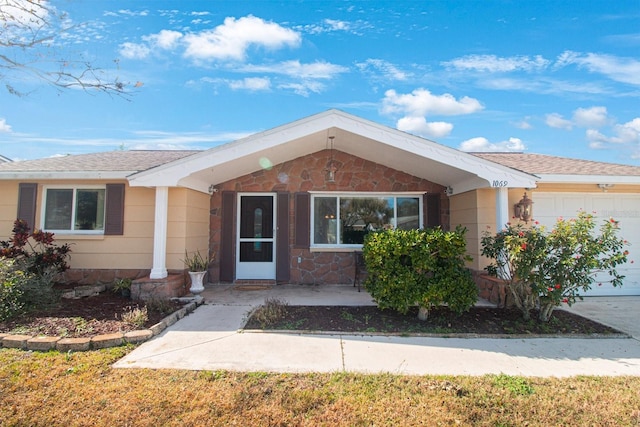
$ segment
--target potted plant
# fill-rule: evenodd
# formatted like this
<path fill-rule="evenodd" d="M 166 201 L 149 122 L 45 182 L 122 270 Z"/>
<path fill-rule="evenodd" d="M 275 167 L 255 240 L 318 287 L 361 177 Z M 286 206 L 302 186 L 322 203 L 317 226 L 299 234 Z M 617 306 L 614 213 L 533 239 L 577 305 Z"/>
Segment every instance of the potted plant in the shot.
<path fill-rule="evenodd" d="M 124 298 L 129 298 L 131 294 L 131 288 L 132 280 L 128 278 L 119 278 L 114 281 L 112 291 L 121 294 Z"/>
<path fill-rule="evenodd" d="M 198 250 L 190 256 L 186 250 L 185 253 L 185 257 L 183 261 L 188 271 L 191 281 L 190 293 L 194 294 L 199 294 L 204 290 L 203 281 L 208 265 L 208 260 L 203 257 Z"/>

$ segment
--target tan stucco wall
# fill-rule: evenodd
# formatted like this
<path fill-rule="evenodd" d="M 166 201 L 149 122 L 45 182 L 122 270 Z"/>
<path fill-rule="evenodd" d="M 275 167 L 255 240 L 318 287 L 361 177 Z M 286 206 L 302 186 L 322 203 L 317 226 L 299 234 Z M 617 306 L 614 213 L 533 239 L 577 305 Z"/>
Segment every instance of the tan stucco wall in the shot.
<path fill-rule="evenodd" d="M 170 188 L 169 193 L 169 204 L 167 232 L 167 268 L 171 270 L 184 268 L 183 260 L 185 256 L 185 249 L 190 255 L 198 250 L 203 257 L 207 257 L 209 249 L 209 211 L 210 195 L 183 188 Z"/>
<path fill-rule="evenodd" d="M 18 187 L 18 181 L 0 181 L 0 240 L 6 240 L 10 237 L 12 228 L 17 215 Z"/>
<path fill-rule="evenodd" d="M 70 265 L 74 269 L 148 269 L 152 268 L 155 207 L 155 188 L 131 187 L 125 187 L 124 234 L 120 236 L 56 234 L 56 241 L 60 243 L 70 243 L 72 249 Z M 172 270 L 180 270 L 184 268 L 183 261 L 185 249 L 191 252 L 199 249 L 203 255 L 207 254 L 208 248 L 209 212 L 209 195 L 182 188 L 169 188 L 169 195 L 167 235 L 167 269 Z M 5 240 L 11 236 L 11 230 L 17 214 L 18 188 L 18 181 L 0 181 L 0 239 Z M 36 223 L 40 228 L 43 190 L 43 184 L 39 183 L 36 213 Z M 78 183 L 67 181 L 50 181 L 45 185 L 73 185 Z M 117 182 L 116 181 L 82 181 L 83 184 L 103 184 Z"/>
<path fill-rule="evenodd" d="M 458 224 L 467 228 L 467 252 L 473 259 L 467 267 L 477 270 L 482 270 L 489 263 L 488 259 L 481 256 L 481 238 L 485 232 L 496 233 L 496 189 L 486 188 L 455 195 L 450 197 L 451 230 L 455 229 Z M 508 194 L 509 220 L 512 220 L 513 212 L 513 207 L 523 196 L 525 189 L 509 189 Z M 531 191 L 526 192 L 531 198 Z"/>
<path fill-rule="evenodd" d="M 454 229 L 458 224 L 467 228 L 467 252 L 474 260 L 467 265 L 474 270 L 482 270 L 489 264 L 489 260 L 481 256 L 481 245 L 480 241 L 484 232 L 496 233 L 496 197 L 494 189 L 486 188 L 455 195 L 450 197 L 451 228 Z M 534 190 L 518 189 L 509 189 L 508 196 L 509 220 L 514 222 L 513 213 L 513 208 L 523 196 L 525 192 L 534 203 L 533 208 L 533 218 L 535 219 L 536 210 L 535 201 L 536 192 L 559 192 L 590 193 L 604 191 L 595 184 L 549 184 L 541 183 Z M 640 194 L 640 185 L 623 185 L 619 184 L 607 190 L 608 193 L 629 194 Z"/>

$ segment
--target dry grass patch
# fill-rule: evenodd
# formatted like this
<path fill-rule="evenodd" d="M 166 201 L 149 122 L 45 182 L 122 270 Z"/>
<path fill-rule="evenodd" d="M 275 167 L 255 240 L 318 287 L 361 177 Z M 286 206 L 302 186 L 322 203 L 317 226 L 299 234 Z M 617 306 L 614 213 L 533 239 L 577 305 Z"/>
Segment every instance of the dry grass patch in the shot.
<path fill-rule="evenodd" d="M 116 370 L 109 366 L 131 349 L 126 347 L 72 354 L 23 352 L 9 349 L 0 350 L 0 425 L 47 426 L 51 425 L 90 426 L 134 425 L 138 426 L 263 425 L 294 425 L 305 426 L 328 425 L 360 426 L 379 425 L 564 425 L 577 426 L 588 425 L 611 426 L 638 425 L 640 418 L 640 377 L 581 377 L 566 379 L 547 379 L 489 375 L 480 377 L 373 375 L 343 373 L 325 374 L 295 374 L 239 373 L 226 371 Z"/>

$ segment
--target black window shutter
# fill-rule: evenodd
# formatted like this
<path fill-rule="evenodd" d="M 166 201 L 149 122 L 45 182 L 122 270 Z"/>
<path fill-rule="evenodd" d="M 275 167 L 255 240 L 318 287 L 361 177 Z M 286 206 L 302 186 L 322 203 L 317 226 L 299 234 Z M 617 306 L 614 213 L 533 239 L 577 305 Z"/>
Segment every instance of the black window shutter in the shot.
<path fill-rule="evenodd" d="M 281 282 L 288 282 L 290 278 L 290 262 L 289 239 L 289 193 L 285 192 L 279 192 L 277 195 L 277 214 L 276 253 L 276 281 Z"/>
<path fill-rule="evenodd" d="M 220 268 L 220 281 L 227 282 L 233 282 L 234 278 L 234 254 L 233 250 L 234 236 L 233 226 L 234 220 L 234 210 L 236 193 L 232 191 L 223 191 L 221 196 L 222 200 L 221 213 L 221 231 L 220 229 L 221 239 L 219 256 Z"/>
<path fill-rule="evenodd" d="M 295 240 L 294 247 L 299 248 L 309 248 L 310 244 L 310 194 L 306 192 L 295 193 L 294 222 L 295 220 Z"/>
<path fill-rule="evenodd" d="M 440 201 L 440 194 L 425 194 L 424 199 L 426 218 L 425 224 L 425 228 L 433 228 L 437 227 L 441 225 L 441 217 L 440 212 L 441 208 Z"/>
<path fill-rule="evenodd" d="M 106 201 L 104 235 L 124 235 L 124 206 L 125 184 L 106 184 Z"/>
<path fill-rule="evenodd" d="M 19 186 L 18 203 L 17 218 L 21 220 L 25 220 L 32 231 L 35 229 L 36 197 L 37 199 L 37 183 L 20 183 Z"/>

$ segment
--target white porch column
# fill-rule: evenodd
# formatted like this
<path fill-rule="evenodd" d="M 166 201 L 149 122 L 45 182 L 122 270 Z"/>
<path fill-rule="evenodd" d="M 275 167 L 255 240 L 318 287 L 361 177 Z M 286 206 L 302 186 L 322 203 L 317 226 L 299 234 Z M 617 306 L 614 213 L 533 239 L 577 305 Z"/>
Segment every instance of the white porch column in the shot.
<path fill-rule="evenodd" d="M 505 228 L 507 223 L 510 222 L 509 217 L 508 192 L 508 188 L 496 188 L 496 233 L 504 228 Z"/>
<path fill-rule="evenodd" d="M 498 232 L 505 228 L 509 221 L 508 188 L 496 188 L 496 232 Z M 498 269 L 498 276 L 502 279 L 507 280 L 511 277 L 511 273 L 506 266 L 506 270 Z M 506 261 L 506 254 L 502 253 L 499 256 L 502 262 Z"/>
<path fill-rule="evenodd" d="M 159 279 L 166 278 L 168 274 L 166 267 L 167 226 L 168 212 L 168 187 L 164 186 L 160 187 L 156 187 L 155 200 L 155 213 L 154 236 L 153 259 L 153 266 L 150 275 L 150 279 Z"/>

